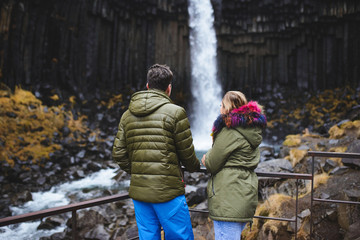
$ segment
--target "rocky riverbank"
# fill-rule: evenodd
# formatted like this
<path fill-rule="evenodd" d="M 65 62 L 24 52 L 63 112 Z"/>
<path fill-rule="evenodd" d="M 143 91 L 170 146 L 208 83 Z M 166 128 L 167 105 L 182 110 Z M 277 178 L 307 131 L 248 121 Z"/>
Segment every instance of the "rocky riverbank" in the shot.
<path fill-rule="evenodd" d="M 76 99 L 53 90 L 32 93 L 19 88 L 13 92 L 2 85 L 0 93 L 0 109 L 1 131 L 0 140 L 1 172 L 0 176 L 1 190 L 0 212 L 2 218 L 11 215 L 9 206 L 20 206 L 33 198 L 31 192 L 47 190 L 57 184 L 83 178 L 94 172 L 108 168 L 118 168 L 111 160 L 111 149 L 119 118 L 127 106 L 131 90 L 117 95 L 95 96 L 91 100 Z M 310 159 L 305 155 L 308 150 L 347 152 L 359 152 L 359 127 L 360 99 L 359 90 L 346 88 L 313 93 L 306 92 L 296 93 L 278 89 L 261 96 L 254 96 L 254 100 L 265 106 L 269 122 L 269 126 L 264 134 L 265 141 L 270 144 L 261 148 L 262 163 L 258 167 L 264 171 L 310 173 Z M 123 201 L 97 207 L 90 210 L 78 211 L 78 232 L 82 239 L 126 239 L 137 234 L 131 201 Z M 317 159 L 316 169 L 318 182 L 315 195 L 333 199 L 344 199 L 359 200 L 358 165 L 354 162 L 350 163 L 335 159 Z M 320 239 L 337 239 L 352 236 L 352 229 L 357 226 L 359 218 L 358 210 L 353 207 L 317 204 L 315 208 L 315 230 Z M 260 194 L 262 202 L 259 206 L 257 214 L 293 218 L 294 210 L 284 211 L 294 205 L 294 183 L 289 180 L 276 180 L 260 179 Z M 294 224 L 259 220 L 255 219 L 252 232 L 244 231 L 248 239 L 287 239 L 294 231 Z M 205 188 L 209 175 L 202 173 L 186 173 L 187 191 L 186 196 L 190 207 L 197 209 L 207 209 Z M 43 239 L 68 239 L 71 235 L 71 220 L 67 214 L 44 219 L 38 229 L 50 229 L 67 222 L 66 230 Z M 301 181 L 300 213 L 299 227 L 304 240 L 308 235 L 308 220 L 309 204 L 308 183 Z M 213 239 L 212 224 L 204 213 L 191 213 L 196 239 Z M 128 175 L 119 170 L 116 178 L 120 180 L 130 179 Z M 106 191 L 98 194 L 103 196 L 116 193 L 116 191 Z M 341 187 L 339 192 L 336 183 Z"/>

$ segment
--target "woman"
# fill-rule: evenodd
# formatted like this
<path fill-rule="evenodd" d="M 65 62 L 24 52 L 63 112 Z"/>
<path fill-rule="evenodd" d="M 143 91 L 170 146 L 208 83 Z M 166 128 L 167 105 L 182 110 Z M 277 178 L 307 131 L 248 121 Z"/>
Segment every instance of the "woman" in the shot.
<path fill-rule="evenodd" d="M 241 237 L 241 233 L 247 222 L 251 223 L 258 203 L 258 180 L 254 170 L 258 165 L 260 157 L 259 146 L 262 140 L 262 129 L 266 127 L 266 118 L 262 111 L 262 107 L 253 101 L 247 102 L 245 95 L 238 91 L 229 91 L 223 97 L 219 116 L 214 123 L 212 131 L 213 141 L 212 147 L 202 158 L 202 163 L 212 175 L 207 187 L 209 212 L 210 216 L 214 223 L 215 239 L 235 239 L 239 240 Z"/>

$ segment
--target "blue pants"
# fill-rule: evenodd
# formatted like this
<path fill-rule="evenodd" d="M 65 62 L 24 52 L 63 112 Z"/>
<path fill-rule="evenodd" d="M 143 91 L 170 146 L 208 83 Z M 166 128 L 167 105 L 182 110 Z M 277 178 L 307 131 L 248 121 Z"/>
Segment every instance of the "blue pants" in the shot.
<path fill-rule="evenodd" d="M 164 231 L 166 240 L 192 240 L 194 239 L 190 216 L 188 206 L 184 195 L 181 195 L 167 202 L 161 203 L 150 203 L 134 200 L 133 201 L 135 210 L 135 214 L 140 240 L 161 240 L 161 225 Z"/>
<path fill-rule="evenodd" d="M 214 225 L 215 239 L 218 240 L 240 240 L 241 238 L 241 234 L 246 225 L 246 222 L 235 222 L 217 221 L 213 220 Z"/>

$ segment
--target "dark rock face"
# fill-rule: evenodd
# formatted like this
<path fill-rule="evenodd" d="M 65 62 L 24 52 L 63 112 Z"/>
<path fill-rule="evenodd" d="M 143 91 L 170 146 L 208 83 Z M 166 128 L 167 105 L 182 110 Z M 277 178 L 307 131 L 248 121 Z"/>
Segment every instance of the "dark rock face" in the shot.
<path fill-rule="evenodd" d="M 168 64 L 174 71 L 176 78 L 174 84 L 174 96 L 178 102 L 187 98 L 191 73 L 187 0 L 156 1 L 152 0 L 122 1 L 108 0 L 50 1 L 40 0 L 36 1 L 6 0 L 1 3 L 0 38 L 0 80 L 11 87 L 19 84 L 43 92 L 55 88 L 69 91 L 81 99 L 92 97 L 94 91 L 112 91 L 144 88 L 147 68 L 155 62 Z M 351 0 L 325 1 L 298 0 L 290 1 L 259 0 L 253 1 L 211 0 L 214 7 L 218 45 L 219 78 L 225 90 L 240 89 L 249 95 L 269 90 L 276 86 L 287 86 L 292 88 L 313 89 L 331 88 L 344 85 L 357 86 L 359 77 L 360 31 L 358 27 L 360 20 L 360 2 Z"/>
<path fill-rule="evenodd" d="M 332 88 L 347 84 L 357 87 L 360 69 L 356 62 L 359 58 L 358 43 L 360 35 L 359 24 L 360 3 L 352 1 L 316 1 L 306 0 L 284 1 L 262 0 L 250 1 L 246 0 L 240 1 L 225 0 L 221 1 L 215 1 L 216 13 L 216 25 L 218 40 L 218 55 L 221 80 L 225 89 L 247 89 L 259 92 L 267 91 L 278 85 L 301 89 L 317 89 Z"/>
<path fill-rule="evenodd" d="M 35 87 L 39 84 L 43 86 L 51 85 L 52 87 L 70 91 L 81 98 L 89 98 L 95 90 L 115 91 L 130 88 L 140 89 L 145 88 L 147 68 L 156 62 L 169 65 L 176 74 L 175 89 L 185 92 L 186 82 L 190 75 L 190 67 L 187 19 L 187 0 L 158 1 L 148 0 L 126 1 L 104 0 L 98 1 L 88 0 L 72 1 L 24 1 L 20 0 L 12 1 L 6 1 L 1 4 L 0 39 L 0 79 L 12 88 L 18 84 Z"/>

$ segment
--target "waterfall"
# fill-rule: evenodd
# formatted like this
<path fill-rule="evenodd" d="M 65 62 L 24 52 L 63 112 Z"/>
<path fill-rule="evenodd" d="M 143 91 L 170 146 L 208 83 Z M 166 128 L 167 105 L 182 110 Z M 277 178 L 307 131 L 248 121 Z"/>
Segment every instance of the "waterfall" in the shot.
<path fill-rule="evenodd" d="M 192 130 L 195 148 L 198 150 L 207 150 L 211 147 L 212 141 L 210 136 L 213 123 L 220 112 L 221 94 L 221 87 L 217 80 L 217 67 L 216 54 L 217 46 L 215 30 L 213 26 L 214 20 L 214 16 L 212 6 L 210 0 L 189 0 L 188 13 L 189 11 L 190 41 L 191 63 L 191 88 L 193 99 L 191 111 L 189 116 Z"/>

